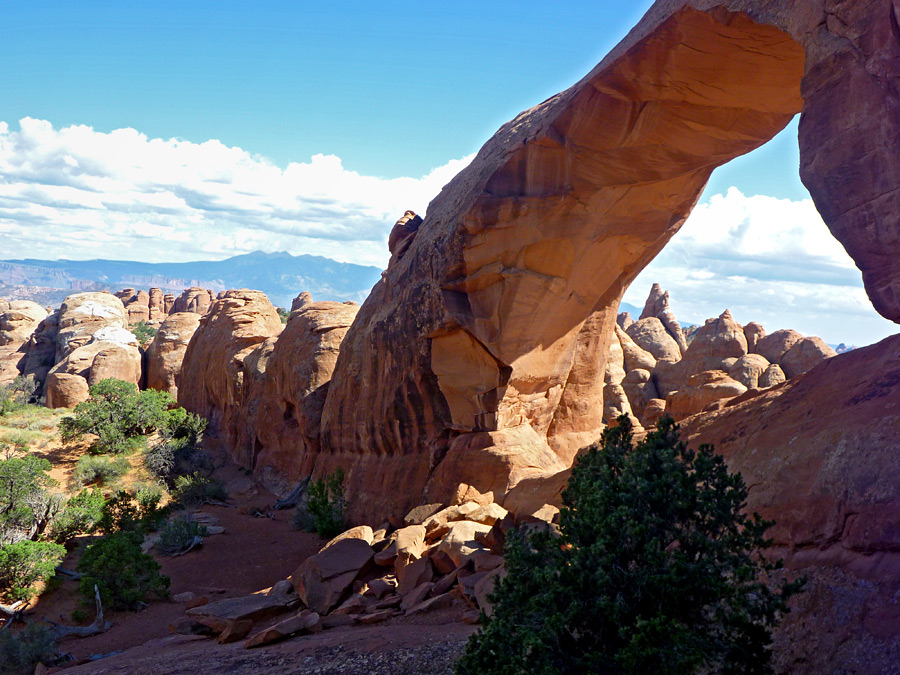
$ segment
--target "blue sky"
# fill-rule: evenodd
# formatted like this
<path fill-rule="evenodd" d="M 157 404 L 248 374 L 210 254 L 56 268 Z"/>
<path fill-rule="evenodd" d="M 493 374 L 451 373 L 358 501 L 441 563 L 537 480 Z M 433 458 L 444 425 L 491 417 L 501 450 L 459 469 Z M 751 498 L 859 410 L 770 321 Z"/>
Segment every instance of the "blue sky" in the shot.
<path fill-rule="evenodd" d="M 385 264 L 389 226 L 408 207 L 420 210 L 504 121 L 580 79 L 629 31 L 651 2 L 331 3 L 279 2 L 32 2 L 5 1 L 0 43 L 0 258 L 34 257 L 109 258 L 177 261 L 220 258 L 257 249 L 319 254 L 363 264 Z M 718 170 L 686 227 L 629 290 L 626 300 L 640 305 L 653 280 L 670 289 L 674 311 L 682 320 L 700 321 L 729 307 L 739 321 L 761 320 L 771 330 L 787 326 L 837 342 L 865 344 L 897 330 L 875 314 L 862 291 L 858 273 L 821 224 L 798 177 L 796 122 L 763 148 Z"/>

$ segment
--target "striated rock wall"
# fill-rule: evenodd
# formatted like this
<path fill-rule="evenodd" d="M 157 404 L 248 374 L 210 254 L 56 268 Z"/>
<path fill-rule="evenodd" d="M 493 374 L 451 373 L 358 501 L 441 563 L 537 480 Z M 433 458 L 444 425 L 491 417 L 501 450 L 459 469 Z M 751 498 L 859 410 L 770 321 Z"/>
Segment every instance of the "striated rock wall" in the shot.
<path fill-rule="evenodd" d="M 237 448 L 239 439 L 246 415 L 243 410 L 245 377 L 244 361 L 259 344 L 281 332 L 282 325 L 275 309 L 261 291 L 243 289 L 227 291 L 223 297 L 215 301 L 207 314 L 201 317 L 198 328 L 191 338 L 184 355 L 178 385 L 178 404 L 209 419 L 209 433 L 220 438 L 227 448 Z"/>

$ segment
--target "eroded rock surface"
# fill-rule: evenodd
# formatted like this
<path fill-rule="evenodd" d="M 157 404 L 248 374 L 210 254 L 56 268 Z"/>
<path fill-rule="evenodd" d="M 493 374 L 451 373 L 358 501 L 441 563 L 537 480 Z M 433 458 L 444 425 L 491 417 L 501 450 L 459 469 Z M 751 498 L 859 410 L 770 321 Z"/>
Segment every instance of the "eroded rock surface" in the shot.
<path fill-rule="evenodd" d="M 183 359 L 191 338 L 199 326 L 201 315 L 191 312 L 180 312 L 168 316 L 158 329 L 146 352 L 146 387 L 169 392 L 177 399 L 178 386 Z"/>
<path fill-rule="evenodd" d="M 238 438 L 245 423 L 246 414 L 242 407 L 245 381 L 244 360 L 260 343 L 280 333 L 282 329 L 280 318 L 266 296 L 258 291 L 242 289 L 228 291 L 223 298 L 215 302 L 208 313 L 201 318 L 199 326 L 190 341 L 184 355 L 178 390 L 178 403 L 188 410 L 206 417 L 209 421 L 209 433 L 216 435 L 231 449 L 238 448 Z"/>

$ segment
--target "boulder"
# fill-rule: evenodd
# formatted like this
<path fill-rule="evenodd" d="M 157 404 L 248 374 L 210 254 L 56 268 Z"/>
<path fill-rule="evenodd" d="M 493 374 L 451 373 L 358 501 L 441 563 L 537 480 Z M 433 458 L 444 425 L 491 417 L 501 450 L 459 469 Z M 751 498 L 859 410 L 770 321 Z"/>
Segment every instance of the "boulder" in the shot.
<path fill-rule="evenodd" d="M 87 380 L 83 376 L 61 372 L 54 372 L 49 375 L 43 389 L 46 396 L 46 407 L 51 408 L 73 408 L 79 403 L 89 399 L 89 388 Z"/>
<path fill-rule="evenodd" d="M 200 316 L 192 312 L 182 312 L 169 315 L 159 327 L 146 351 L 146 387 L 168 392 L 177 399 L 178 387 L 182 364 L 189 342 L 199 326 Z"/>
<path fill-rule="evenodd" d="M 728 376 L 739 382 L 748 388 L 755 388 L 760 386 L 759 379 L 770 366 L 769 362 L 763 357 L 757 354 L 746 354 L 738 359 L 728 370 Z"/>
<path fill-rule="evenodd" d="M 0 312 L 0 347 L 7 346 L 14 346 L 18 348 L 27 342 L 43 320 L 47 317 L 47 311 L 35 302 L 15 300 L 8 303 L 6 309 Z"/>
<path fill-rule="evenodd" d="M 641 369 L 636 369 L 629 372 L 622 381 L 621 386 L 630 404 L 634 416 L 640 419 L 643 417 L 647 404 L 650 400 L 659 398 L 659 396 L 649 371 Z"/>
<path fill-rule="evenodd" d="M 803 337 L 795 342 L 782 356 L 779 363 L 785 375 L 789 379 L 807 371 L 823 361 L 836 355 L 835 351 L 820 338 L 816 337 Z"/>
<path fill-rule="evenodd" d="M 182 292 L 180 296 L 174 300 L 173 306 L 171 312 L 175 313 L 184 312 L 191 312 L 204 315 L 208 312 L 214 299 L 210 291 L 199 287 L 191 287 Z"/>
<path fill-rule="evenodd" d="M 786 377 L 781 367 L 777 364 L 771 364 L 759 378 L 758 385 L 760 387 L 771 387 L 786 381 Z"/>
<path fill-rule="evenodd" d="M 305 609 L 294 616 L 284 620 L 253 635 L 245 641 L 244 648 L 250 648 L 275 643 L 291 636 L 308 633 L 320 633 L 323 629 L 320 616 L 315 612 Z"/>
<path fill-rule="evenodd" d="M 763 337 L 757 342 L 756 348 L 756 352 L 765 358 L 771 363 L 780 363 L 781 359 L 790 348 L 803 337 L 800 333 L 791 329 L 781 329 Z"/>
<path fill-rule="evenodd" d="M 687 386 L 666 396 L 666 412 L 677 422 L 702 411 L 708 406 L 713 403 L 730 399 L 740 395 L 747 391 L 747 387 L 728 376 L 725 372 L 715 370 L 702 372 L 689 378 Z"/>
<path fill-rule="evenodd" d="M 291 311 L 292 312 L 302 309 L 313 303 L 312 295 L 307 291 L 303 291 L 292 300 Z"/>
<path fill-rule="evenodd" d="M 124 333 L 129 334 L 136 345 L 136 340 L 127 330 L 127 315 L 121 300 L 109 293 L 92 292 L 70 295 L 64 300 L 59 309 L 56 354 L 55 362 L 58 363 L 67 357 L 72 351 L 89 343 L 97 332 L 103 329 L 121 329 L 125 333 L 112 332 L 108 337 L 115 342 L 122 342 Z M 125 338 L 125 344 L 131 343 Z"/>
<path fill-rule="evenodd" d="M 651 354 L 658 362 L 662 361 L 672 363 L 679 361 L 682 356 L 681 350 L 677 342 L 668 332 L 662 322 L 655 316 L 640 319 L 629 327 L 626 332 L 638 346 Z"/>
<path fill-rule="evenodd" d="M 376 564 L 386 566 L 392 566 L 398 555 L 405 554 L 414 558 L 421 557 L 425 549 L 425 540 L 426 528 L 422 525 L 411 525 L 394 531 L 388 538 L 388 545 L 376 554 L 374 559 Z"/>
<path fill-rule="evenodd" d="M 491 529 L 490 525 L 465 521 L 457 521 L 449 524 L 449 529 L 438 545 L 436 551 L 446 553 L 456 565 L 460 565 L 472 554 L 480 550 L 485 550 L 485 546 L 476 540 L 476 534 L 487 534 Z"/>
<path fill-rule="evenodd" d="M 345 539 L 359 539 L 364 541 L 371 546 L 373 542 L 373 531 L 371 527 L 367 525 L 361 525 L 349 529 L 330 540 L 323 548 L 323 550 Z"/>
<path fill-rule="evenodd" d="M 187 346 L 182 363 L 181 377 L 178 381 L 178 401 L 181 406 L 208 419 L 210 433 L 216 435 L 241 459 L 246 459 L 239 450 L 237 440 L 253 422 L 243 407 L 245 382 L 244 361 L 259 344 L 280 333 L 282 325 L 275 309 L 262 292 L 243 289 L 228 291 L 223 299 L 217 300 L 208 313 L 201 317 L 200 324 Z"/>
<path fill-rule="evenodd" d="M 765 329 L 759 322 L 750 322 L 744 326 L 744 333 L 747 343 L 748 353 L 755 353 L 759 341 L 767 335 Z"/>
<path fill-rule="evenodd" d="M 410 246 L 417 233 L 419 228 L 423 221 L 414 211 L 407 210 L 401 218 L 396 222 L 391 231 L 389 237 L 388 245 L 391 258 L 389 265 L 397 261 L 403 256 Z"/>
<path fill-rule="evenodd" d="M 305 560 L 290 578 L 296 592 L 308 608 L 322 615 L 327 614 L 333 607 L 337 606 L 359 576 L 370 566 L 374 553 L 370 545 L 361 539 L 344 539 Z"/>
<path fill-rule="evenodd" d="M 191 619 L 208 626 L 220 632 L 229 627 L 233 622 L 250 620 L 259 621 L 276 616 L 297 607 L 300 603 L 298 596 L 294 594 L 267 595 L 262 593 L 223 599 L 186 610 L 186 615 Z"/>

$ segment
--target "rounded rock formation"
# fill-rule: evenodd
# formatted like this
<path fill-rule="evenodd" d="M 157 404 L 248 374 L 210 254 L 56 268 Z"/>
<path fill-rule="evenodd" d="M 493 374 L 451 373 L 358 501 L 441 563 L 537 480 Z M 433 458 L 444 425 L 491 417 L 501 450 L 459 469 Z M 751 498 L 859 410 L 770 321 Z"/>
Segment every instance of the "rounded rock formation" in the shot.
<path fill-rule="evenodd" d="M 178 399 L 178 382 L 185 353 L 190 340 L 200 323 L 200 315 L 192 312 L 182 312 L 169 315 L 158 329 L 146 352 L 146 387 L 168 392 Z"/>

